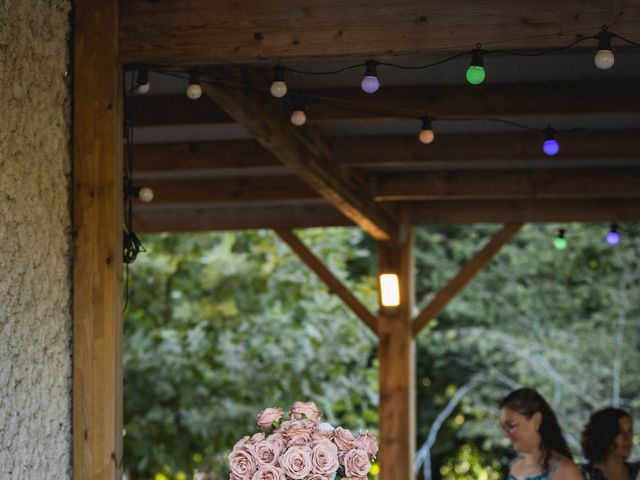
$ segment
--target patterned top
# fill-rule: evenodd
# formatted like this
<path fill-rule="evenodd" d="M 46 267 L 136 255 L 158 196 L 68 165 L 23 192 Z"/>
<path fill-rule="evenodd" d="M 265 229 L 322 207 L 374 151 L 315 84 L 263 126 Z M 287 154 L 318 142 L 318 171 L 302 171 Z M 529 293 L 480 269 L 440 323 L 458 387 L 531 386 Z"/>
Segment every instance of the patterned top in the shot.
<path fill-rule="evenodd" d="M 585 464 L 581 464 L 580 467 L 584 480 L 607 480 L 607 478 L 601 470 L 593 464 L 589 463 Z M 625 465 L 629 473 L 628 480 L 635 480 L 636 477 L 640 469 L 640 463 L 631 463 L 625 462 Z"/>

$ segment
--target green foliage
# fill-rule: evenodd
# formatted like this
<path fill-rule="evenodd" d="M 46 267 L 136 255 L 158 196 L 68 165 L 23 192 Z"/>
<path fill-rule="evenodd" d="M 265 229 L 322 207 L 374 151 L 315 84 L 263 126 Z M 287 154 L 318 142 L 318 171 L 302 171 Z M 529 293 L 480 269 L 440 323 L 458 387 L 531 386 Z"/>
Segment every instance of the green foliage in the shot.
<path fill-rule="evenodd" d="M 225 457 L 238 437 L 254 431 L 256 412 L 270 405 L 288 406 L 295 400 L 314 400 L 330 421 L 352 429 L 375 429 L 377 421 L 377 367 L 375 338 L 285 245 L 267 231 L 246 233 L 156 235 L 143 238 L 147 251 L 131 268 L 131 299 L 125 318 L 125 466 L 138 477 L 151 478 L 158 471 L 173 479 L 176 472 L 210 468 L 218 479 L 225 475 Z M 426 439 L 434 420 L 459 388 L 480 372 L 486 379 L 467 393 L 440 429 L 431 453 L 434 477 L 491 479 L 508 462 L 508 448 L 497 427 L 497 403 L 510 389 L 523 385 L 537 387 L 553 405 L 575 451 L 580 430 L 590 411 L 612 403 L 637 411 L 640 407 L 640 241 L 640 225 L 623 225 L 621 245 L 612 248 L 604 242 L 605 225 L 566 225 L 568 245 L 562 252 L 552 247 L 556 226 L 527 225 L 417 338 L 416 369 L 418 446 Z M 415 240 L 417 305 L 422 308 L 492 236 L 498 225 L 416 227 Z M 377 304 L 375 242 L 354 228 L 303 231 L 303 239 L 373 312 Z"/>
<path fill-rule="evenodd" d="M 375 338 L 353 315 L 278 238 L 267 232 L 189 235 L 156 235 L 143 238 L 147 251 L 131 268 L 131 298 L 125 317 L 125 464 L 137 477 L 150 478 L 155 471 L 170 474 L 179 470 L 210 469 L 224 473 L 226 456 L 239 437 L 255 431 L 256 413 L 267 406 L 287 407 L 296 400 L 314 400 L 329 420 L 353 429 L 374 429 L 377 422 L 377 378 L 374 363 Z M 347 277 L 346 264 L 369 252 L 350 246 L 362 233 L 341 228 L 329 235 L 305 231 L 304 239 L 329 266 L 355 290 L 371 296 L 372 288 L 369 278 L 359 283 Z"/>

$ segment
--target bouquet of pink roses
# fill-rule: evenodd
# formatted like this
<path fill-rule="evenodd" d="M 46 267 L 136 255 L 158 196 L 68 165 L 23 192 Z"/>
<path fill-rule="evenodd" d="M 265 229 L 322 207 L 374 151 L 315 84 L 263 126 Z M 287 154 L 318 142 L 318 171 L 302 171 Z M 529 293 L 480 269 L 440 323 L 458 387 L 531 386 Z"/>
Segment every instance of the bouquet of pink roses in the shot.
<path fill-rule="evenodd" d="M 329 423 L 320 423 L 321 413 L 313 402 L 295 402 L 290 411 L 290 420 L 285 420 L 283 410 L 279 408 L 268 408 L 258 414 L 258 427 L 263 430 L 250 437 L 246 436 L 236 443 L 228 458 L 230 469 L 230 480 L 331 480 L 337 477 L 349 480 L 365 480 L 378 450 L 378 446 L 374 435 L 366 432 L 354 437 L 350 431 L 339 427 L 334 429 Z"/>

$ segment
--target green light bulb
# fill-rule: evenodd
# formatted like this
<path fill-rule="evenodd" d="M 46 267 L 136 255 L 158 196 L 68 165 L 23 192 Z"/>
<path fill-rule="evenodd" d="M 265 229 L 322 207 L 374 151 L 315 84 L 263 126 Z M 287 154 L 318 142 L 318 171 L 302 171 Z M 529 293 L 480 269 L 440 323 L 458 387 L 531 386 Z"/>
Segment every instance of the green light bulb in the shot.
<path fill-rule="evenodd" d="M 553 243 L 555 248 L 559 250 L 564 250 L 567 246 L 567 239 L 561 236 L 557 236 L 554 240 Z"/>
<path fill-rule="evenodd" d="M 466 72 L 466 78 L 469 83 L 475 85 L 481 84 L 485 79 L 486 75 L 484 67 L 475 65 L 470 65 Z"/>

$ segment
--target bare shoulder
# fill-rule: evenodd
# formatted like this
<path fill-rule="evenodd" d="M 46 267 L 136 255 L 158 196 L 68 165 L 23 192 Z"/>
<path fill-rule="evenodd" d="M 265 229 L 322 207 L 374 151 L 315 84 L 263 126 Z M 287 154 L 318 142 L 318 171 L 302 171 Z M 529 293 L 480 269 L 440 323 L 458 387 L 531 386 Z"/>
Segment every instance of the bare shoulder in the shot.
<path fill-rule="evenodd" d="M 574 462 L 565 457 L 561 457 L 558 461 L 557 467 L 550 480 L 581 480 L 582 478 L 581 472 Z"/>

